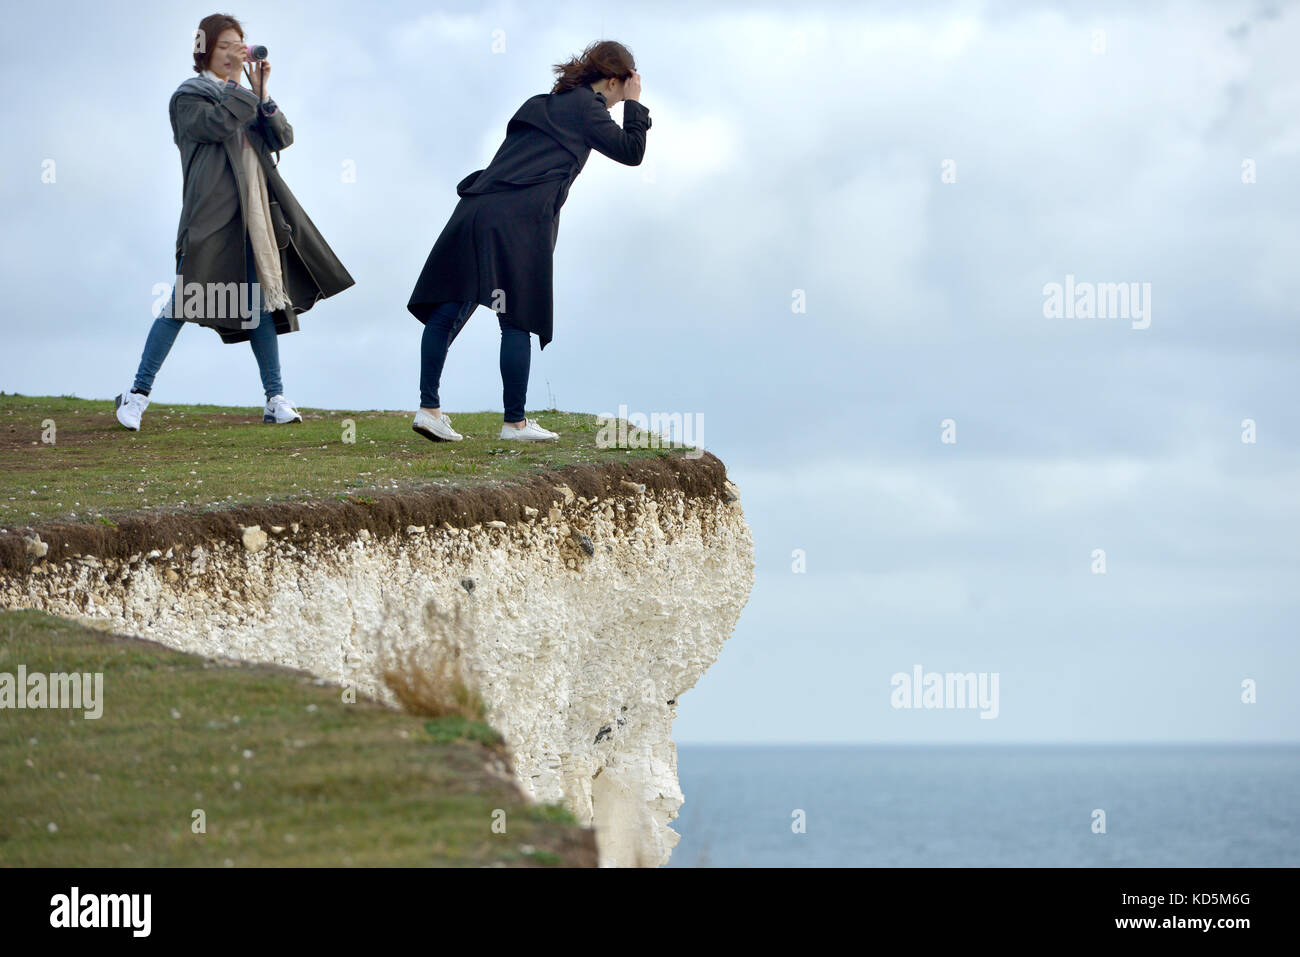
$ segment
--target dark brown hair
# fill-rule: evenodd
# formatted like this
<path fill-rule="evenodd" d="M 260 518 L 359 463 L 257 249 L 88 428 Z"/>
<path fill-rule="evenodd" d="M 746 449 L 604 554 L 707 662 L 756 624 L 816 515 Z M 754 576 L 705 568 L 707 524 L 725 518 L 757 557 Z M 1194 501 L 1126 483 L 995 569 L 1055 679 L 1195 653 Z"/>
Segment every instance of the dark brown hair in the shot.
<path fill-rule="evenodd" d="M 631 52 L 623 45 L 613 40 L 602 40 L 591 43 L 579 56 L 570 58 L 567 62 L 553 65 L 552 70 L 558 76 L 551 93 L 560 93 L 607 78 L 627 80 L 635 70 L 635 62 Z"/>
<path fill-rule="evenodd" d="M 239 22 L 232 16 L 225 14 L 213 14 L 204 18 L 196 31 L 193 56 L 194 60 L 194 71 L 199 74 L 203 73 L 208 67 L 219 36 L 227 29 L 234 29 L 243 39 L 244 32 Z"/>

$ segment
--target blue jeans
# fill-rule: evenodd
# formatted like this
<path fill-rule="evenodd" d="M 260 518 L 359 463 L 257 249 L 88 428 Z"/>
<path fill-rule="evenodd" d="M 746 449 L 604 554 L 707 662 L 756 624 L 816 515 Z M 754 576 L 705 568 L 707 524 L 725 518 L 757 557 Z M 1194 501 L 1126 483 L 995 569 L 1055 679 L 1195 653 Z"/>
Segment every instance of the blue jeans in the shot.
<path fill-rule="evenodd" d="M 425 323 L 421 347 L 420 408 L 440 408 L 438 391 L 449 344 L 477 307 L 474 301 L 439 303 Z M 503 388 L 504 422 L 518 422 L 525 420 L 525 405 L 530 363 L 531 343 L 529 333 L 512 325 L 503 316 L 497 314 L 501 332 L 500 366 Z"/>
<path fill-rule="evenodd" d="M 148 335 L 131 391 L 150 394 L 155 377 L 185 321 L 164 315 L 156 317 Z M 271 312 L 263 308 L 258 324 L 249 330 L 251 347 L 256 359 L 267 399 L 283 393 L 278 347 L 278 338 Z M 246 236 L 246 254 L 248 266 L 248 283 L 257 282 L 251 248 Z"/>

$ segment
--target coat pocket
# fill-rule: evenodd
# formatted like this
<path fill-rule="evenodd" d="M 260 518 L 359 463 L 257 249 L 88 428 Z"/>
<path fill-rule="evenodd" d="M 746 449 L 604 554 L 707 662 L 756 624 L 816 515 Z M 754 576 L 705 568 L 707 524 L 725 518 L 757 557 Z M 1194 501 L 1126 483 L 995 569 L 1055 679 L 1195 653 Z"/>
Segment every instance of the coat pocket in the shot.
<path fill-rule="evenodd" d="M 278 201 L 270 200 L 269 206 L 272 225 L 277 245 L 280 250 L 286 249 L 289 244 L 292 232 L 292 227 L 287 220 Z"/>

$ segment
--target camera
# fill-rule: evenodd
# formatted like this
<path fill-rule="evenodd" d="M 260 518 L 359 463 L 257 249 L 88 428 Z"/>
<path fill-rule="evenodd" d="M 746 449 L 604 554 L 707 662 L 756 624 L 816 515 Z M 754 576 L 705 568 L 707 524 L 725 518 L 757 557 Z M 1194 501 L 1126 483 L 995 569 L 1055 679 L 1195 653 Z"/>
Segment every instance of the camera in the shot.
<path fill-rule="evenodd" d="M 247 61 L 257 61 L 266 60 L 268 53 L 267 47 L 262 45 L 247 45 Z"/>

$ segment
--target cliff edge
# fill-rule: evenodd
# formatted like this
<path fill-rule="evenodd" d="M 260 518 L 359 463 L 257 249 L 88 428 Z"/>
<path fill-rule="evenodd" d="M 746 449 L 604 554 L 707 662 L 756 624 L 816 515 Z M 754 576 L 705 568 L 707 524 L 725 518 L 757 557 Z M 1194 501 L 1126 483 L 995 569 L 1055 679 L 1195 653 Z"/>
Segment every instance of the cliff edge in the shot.
<path fill-rule="evenodd" d="M 696 450 L 695 457 L 679 453 L 544 469 L 489 484 L 378 490 L 340 500 L 284 501 L 196 512 L 117 516 L 111 523 L 52 522 L 6 529 L 0 536 L 0 609 L 37 609 L 146 638 L 179 650 L 295 667 L 381 700 L 394 701 L 380 674 L 393 657 L 452 659 L 488 707 L 488 721 L 504 735 L 518 785 L 537 801 L 562 803 L 595 832 L 603 866 L 662 865 L 680 837 L 669 827 L 684 799 L 677 778 L 672 726 L 678 702 L 717 657 L 748 599 L 754 580 L 753 542 L 736 490 L 716 456 Z"/>

